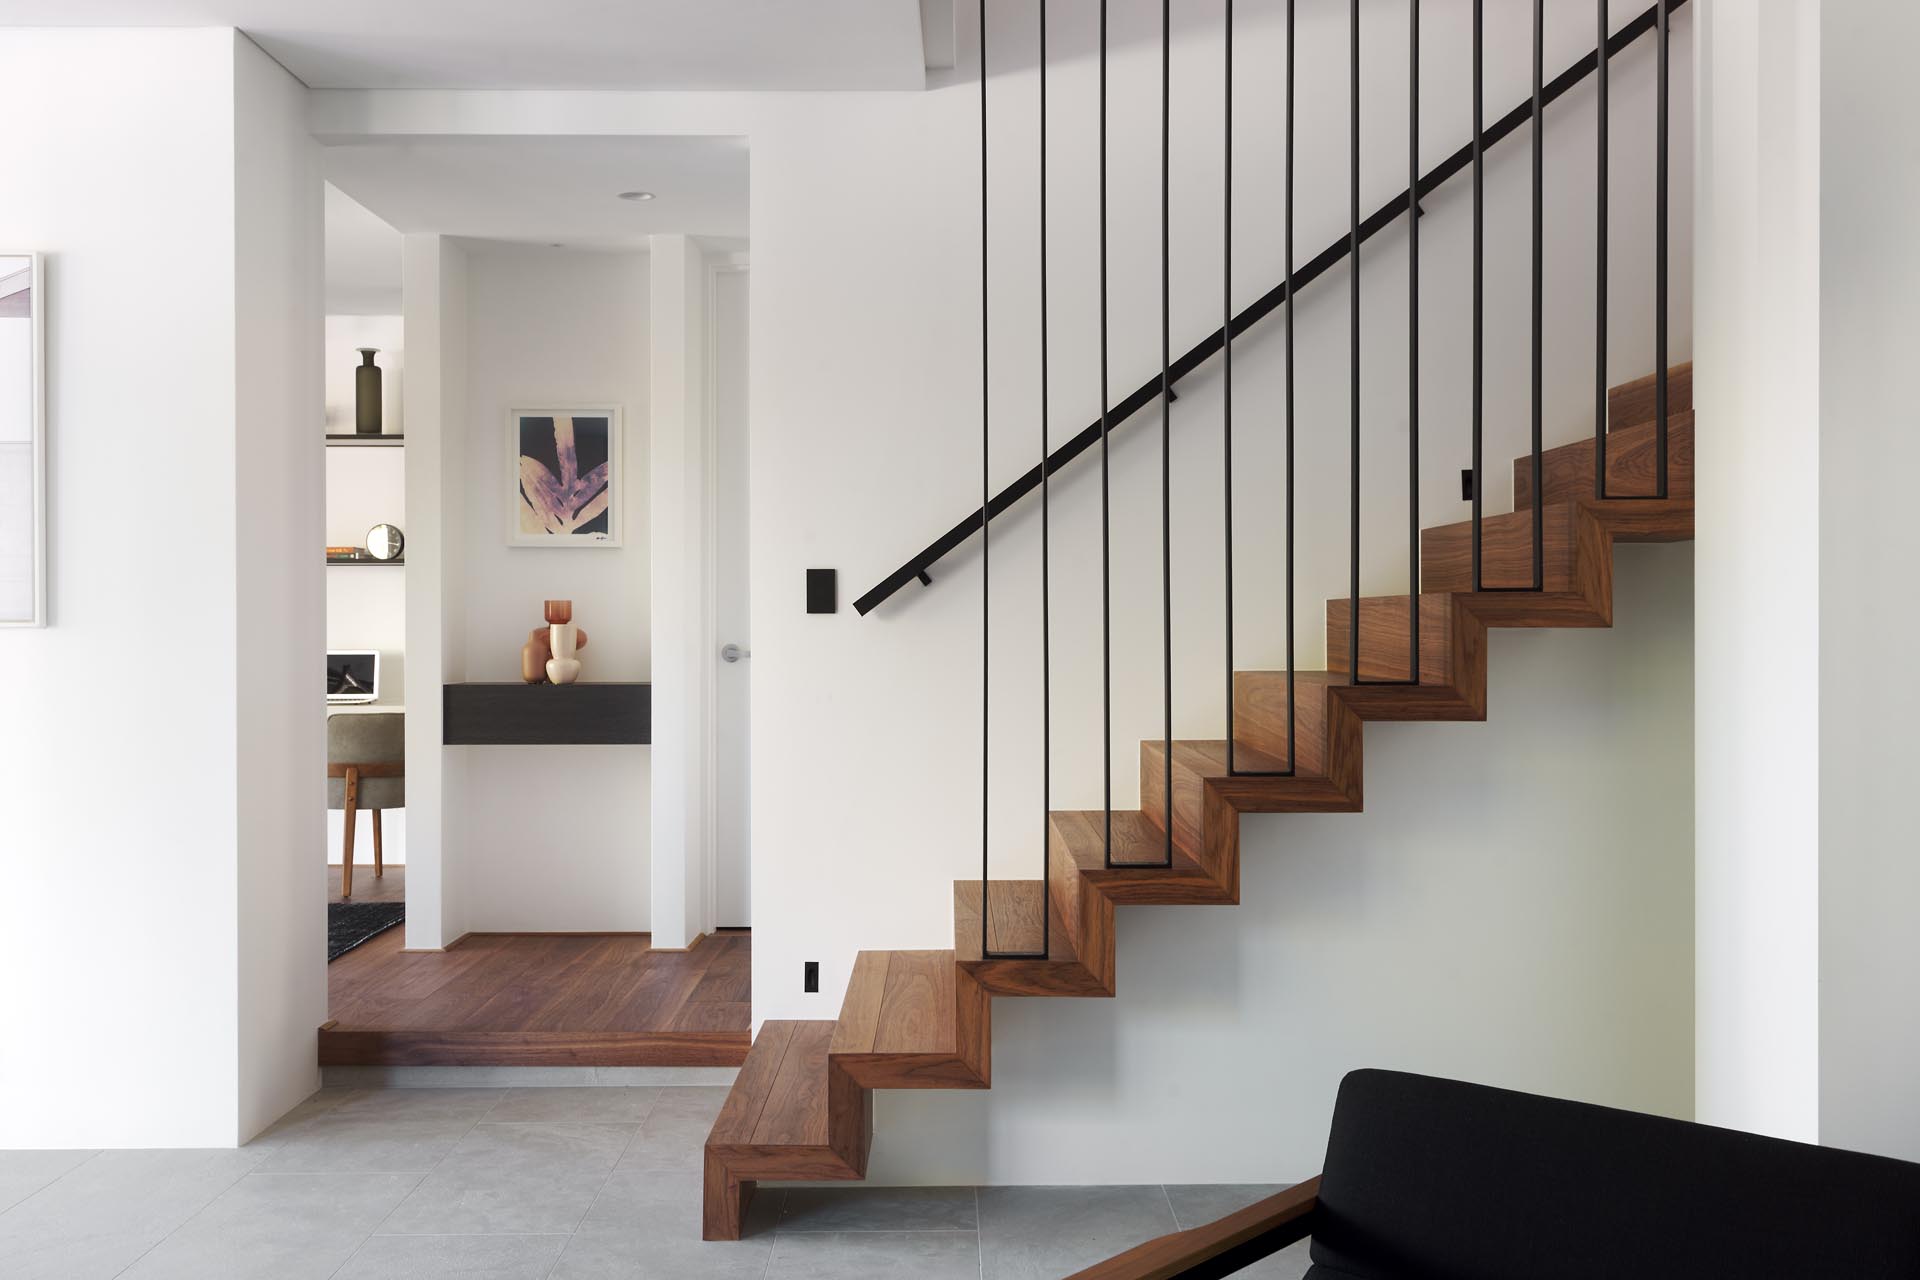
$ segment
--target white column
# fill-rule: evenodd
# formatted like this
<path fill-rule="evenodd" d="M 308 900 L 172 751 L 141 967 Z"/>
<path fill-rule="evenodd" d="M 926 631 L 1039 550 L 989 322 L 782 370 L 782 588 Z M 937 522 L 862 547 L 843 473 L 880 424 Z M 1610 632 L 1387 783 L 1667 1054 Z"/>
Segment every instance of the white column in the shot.
<path fill-rule="evenodd" d="M 705 886 L 706 806 L 704 777 L 707 673 L 711 646 L 707 632 L 703 321 L 704 303 L 701 252 L 692 238 L 673 234 L 650 239 L 652 608 L 652 699 L 651 930 L 656 948 L 688 947 L 708 926 Z"/>
<path fill-rule="evenodd" d="M 1920 466 L 1920 416 L 1907 373 L 1920 340 L 1920 253 L 1909 212 L 1920 200 L 1920 92 L 1901 57 L 1920 40 L 1920 12 L 1894 0 L 1708 0 L 1700 12 L 1697 333 L 1697 1113 L 1699 1120 L 1920 1160 L 1920 927 L 1920 861 L 1913 856 L 1914 724 L 1920 717 L 1920 690 L 1903 672 L 1920 624 L 1920 599 L 1903 576 L 1920 554 L 1920 529 L 1911 518 L 1911 477 Z"/>
<path fill-rule="evenodd" d="M 462 550 L 464 544 L 466 324 L 465 254 L 455 243 L 437 234 L 408 234 L 402 245 L 403 324 L 408 366 L 403 388 L 406 431 L 406 529 L 407 743 L 407 945 L 419 949 L 442 948 L 465 932 L 457 894 L 460 753 L 443 747 L 441 686 L 465 679 Z"/>
<path fill-rule="evenodd" d="M 1818 1136 L 1820 709 L 1819 547 L 1819 119 L 1818 8 L 1787 0 L 1711 0 L 1697 13 L 1696 368 L 1696 1115 L 1702 1121 L 1811 1141 Z"/>

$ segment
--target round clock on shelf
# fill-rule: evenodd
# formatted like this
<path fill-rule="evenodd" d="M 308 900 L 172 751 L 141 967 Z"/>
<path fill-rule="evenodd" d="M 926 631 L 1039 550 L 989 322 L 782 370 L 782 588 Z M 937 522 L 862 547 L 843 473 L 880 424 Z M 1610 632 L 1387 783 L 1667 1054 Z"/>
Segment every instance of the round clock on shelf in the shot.
<path fill-rule="evenodd" d="M 382 523 L 371 528 L 367 535 L 366 546 L 369 553 L 376 561 L 391 561 L 401 557 L 404 547 L 404 538 L 400 529 L 390 523 Z"/>

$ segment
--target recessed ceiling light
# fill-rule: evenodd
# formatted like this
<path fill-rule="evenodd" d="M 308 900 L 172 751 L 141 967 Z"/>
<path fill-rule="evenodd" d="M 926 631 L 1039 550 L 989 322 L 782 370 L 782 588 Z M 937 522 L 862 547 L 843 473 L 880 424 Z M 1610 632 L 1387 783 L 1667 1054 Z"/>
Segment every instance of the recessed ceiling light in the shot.
<path fill-rule="evenodd" d="M 640 202 L 655 200 L 655 193 L 648 191 L 625 191 L 618 194 L 618 198 L 625 201 Z"/>

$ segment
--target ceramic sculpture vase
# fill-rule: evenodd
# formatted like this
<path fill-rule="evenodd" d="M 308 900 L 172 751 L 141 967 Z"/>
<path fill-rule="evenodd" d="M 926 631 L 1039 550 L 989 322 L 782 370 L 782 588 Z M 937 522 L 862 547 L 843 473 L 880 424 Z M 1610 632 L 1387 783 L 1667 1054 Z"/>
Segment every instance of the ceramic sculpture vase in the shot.
<path fill-rule="evenodd" d="M 577 657 L 578 639 L 576 626 L 570 622 L 551 624 L 549 628 L 549 640 L 552 657 L 546 662 L 545 669 L 549 680 L 556 685 L 566 685 L 575 682 L 581 670 L 581 664 Z"/>

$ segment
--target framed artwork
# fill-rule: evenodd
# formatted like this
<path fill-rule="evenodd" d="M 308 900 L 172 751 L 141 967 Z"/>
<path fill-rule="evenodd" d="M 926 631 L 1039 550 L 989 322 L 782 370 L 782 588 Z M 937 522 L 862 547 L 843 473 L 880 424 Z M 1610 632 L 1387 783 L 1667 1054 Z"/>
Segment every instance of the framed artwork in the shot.
<path fill-rule="evenodd" d="M 38 627 L 47 624 L 47 597 L 44 348 L 44 280 L 41 254 L 0 254 L 0 626 Z"/>
<path fill-rule="evenodd" d="M 579 406 L 568 408 L 524 408 L 509 410 L 508 435 L 512 506 L 508 544 L 525 547 L 617 547 L 622 545 L 622 497 L 624 486 L 620 406 Z"/>

